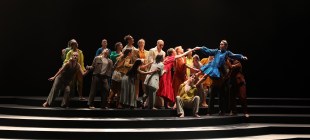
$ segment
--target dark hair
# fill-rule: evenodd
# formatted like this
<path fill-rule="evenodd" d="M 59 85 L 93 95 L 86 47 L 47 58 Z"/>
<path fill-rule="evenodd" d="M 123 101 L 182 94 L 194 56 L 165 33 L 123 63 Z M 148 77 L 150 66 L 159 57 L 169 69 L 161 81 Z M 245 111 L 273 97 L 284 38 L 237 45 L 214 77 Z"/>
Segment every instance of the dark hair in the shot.
<path fill-rule="evenodd" d="M 171 56 L 173 52 L 174 49 L 173 48 L 169 48 L 167 51 L 167 56 Z"/>
<path fill-rule="evenodd" d="M 137 70 L 140 65 L 142 64 L 142 60 L 138 58 L 137 60 L 136 58 L 136 60 L 131 68 L 127 73 L 126 75 L 130 77 L 133 77 L 137 75 L 137 71 L 139 70 Z"/>
<path fill-rule="evenodd" d="M 130 52 L 132 52 L 132 49 L 130 48 L 126 48 L 123 53 L 123 58 L 127 57 Z"/>
<path fill-rule="evenodd" d="M 160 63 L 163 59 L 163 55 L 157 55 L 155 59 L 156 64 L 157 63 Z"/>
<path fill-rule="evenodd" d="M 121 42 L 117 42 L 116 44 L 115 42 L 115 50 L 117 50 L 117 47 L 123 44 Z"/>
<path fill-rule="evenodd" d="M 125 36 L 124 39 L 126 41 L 128 41 L 130 38 L 134 38 L 129 34 Z"/>
<path fill-rule="evenodd" d="M 228 43 L 227 40 L 221 40 L 221 43 L 224 43 L 225 46 L 228 47 Z"/>

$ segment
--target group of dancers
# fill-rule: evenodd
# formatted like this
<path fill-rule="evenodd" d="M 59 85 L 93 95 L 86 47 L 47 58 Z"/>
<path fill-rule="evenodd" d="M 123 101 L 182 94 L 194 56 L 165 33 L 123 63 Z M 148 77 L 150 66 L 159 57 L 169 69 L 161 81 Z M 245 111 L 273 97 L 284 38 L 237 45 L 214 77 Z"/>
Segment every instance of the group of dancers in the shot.
<path fill-rule="evenodd" d="M 137 43 L 138 49 L 134 45 L 134 38 L 130 35 L 126 35 L 124 39 L 126 43 L 125 48 L 121 42 L 115 43 L 113 52 L 108 46 L 108 41 L 104 38 L 101 43 L 101 47 L 98 49 L 91 65 L 84 66 L 84 57 L 83 52 L 78 47 L 77 41 L 73 39 L 68 42 L 68 47 L 62 50 L 62 54 L 63 64 L 56 74 L 48 80 L 55 81 L 46 100 L 43 104 L 43 107 L 51 107 L 56 97 L 63 94 L 63 99 L 60 107 L 69 107 L 70 99 L 74 91 L 78 92 L 80 100 L 87 100 L 83 96 L 83 78 L 87 73 L 92 72 L 92 80 L 87 104 L 90 109 L 96 108 L 94 102 L 95 96 L 100 95 L 101 99 L 100 108 L 109 108 L 113 107 L 121 109 L 126 108 L 133 109 L 142 108 L 155 110 L 167 108 L 176 109 L 179 117 L 185 117 L 183 108 L 192 108 L 194 117 L 199 117 L 198 112 L 200 107 L 208 107 L 208 115 L 214 114 L 214 98 L 217 94 L 219 98 L 219 115 L 225 115 L 226 112 L 232 115 L 237 115 L 236 102 L 236 97 L 238 97 L 242 106 L 244 115 L 248 117 L 246 98 L 246 84 L 242 69 L 241 60 L 247 60 L 247 57 L 241 54 L 235 54 L 228 50 L 228 42 L 222 39 L 218 48 L 213 49 L 203 46 L 199 47 L 189 48 L 184 52 L 182 46 L 178 46 L 173 48 L 169 48 L 167 52 L 163 51 L 164 41 L 159 39 L 155 47 L 145 51 L 145 39 L 139 39 Z M 200 60 L 200 56 L 194 52 L 199 52 L 206 57 Z"/>

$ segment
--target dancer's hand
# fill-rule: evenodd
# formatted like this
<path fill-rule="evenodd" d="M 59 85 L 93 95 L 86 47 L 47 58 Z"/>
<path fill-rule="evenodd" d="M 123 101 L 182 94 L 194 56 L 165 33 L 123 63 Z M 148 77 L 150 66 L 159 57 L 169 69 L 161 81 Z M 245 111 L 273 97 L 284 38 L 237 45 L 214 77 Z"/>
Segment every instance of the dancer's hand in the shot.
<path fill-rule="evenodd" d="M 47 80 L 52 81 L 55 79 L 55 78 L 56 77 L 52 77 Z"/>
<path fill-rule="evenodd" d="M 92 66 L 88 66 L 87 64 L 86 69 L 88 70 L 92 69 Z"/>
<path fill-rule="evenodd" d="M 197 51 L 195 50 L 200 50 L 202 48 L 197 46 L 192 50 Z"/>
<path fill-rule="evenodd" d="M 242 60 L 248 60 L 248 59 L 245 55 L 244 57 L 243 55 Z"/>

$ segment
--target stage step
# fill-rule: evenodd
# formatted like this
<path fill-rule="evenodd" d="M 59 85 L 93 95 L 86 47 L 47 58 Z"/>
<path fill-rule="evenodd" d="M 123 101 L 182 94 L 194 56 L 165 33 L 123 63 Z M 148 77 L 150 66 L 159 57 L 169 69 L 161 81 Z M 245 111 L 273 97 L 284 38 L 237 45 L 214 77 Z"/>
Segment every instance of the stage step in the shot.
<path fill-rule="evenodd" d="M 283 106 L 281 105 L 288 106 L 310 106 L 310 98 L 264 98 L 248 97 L 247 102 L 248 100 L 248 105 L 266 105 Z M 1 104 L 16 104 L 23 105 L 36 106 L 40 106 L 45 102 L 46 98 L 47 97 L 31 96 L 23 96 L 25 97 L 20 96 L 16 97 L 14 96 L 0 96 L 0 100 Z M 77 108 L 87 107 L 87 100 L 81 101 L 76 97 L 72 97 L 70 101 L 70 107 L 74 107 L 72 108 L 79 107 Z M 57 97 L 54 104 L 56 107 L 60 106 L 62 98 L 61 97 Z M 95 97 L 95 105 L 99 107 L 100 102 L 100 98 L 99 97 Z M 218 102 L 218 98 L 215 98 L 215 103 L 217 106 Z M 208 97 L 207 100 L 208 102 Z"/>
<path fill-rule="evenodd" d="M 0 113 L 4 114 L 23 115 L 51 116 L 54 117 L 175 117 L 177 114 L 176 110 L 168 109 L 148 110 L 150 109 L 115 109 L 117 108 L 102 109 L 98 108 L 94 109 L 88 109 L 87 101 L 81 101 L 76 98 L 73 98 L 69 108 L 63 108 L 59 107 L 62 98 L 57 98 L 55 102 L 54 106 L 47 108 L 43 108 L 42 105 L 45 99 L 44 97 L 15 97 L 5 96 L 0 98 Z M 248 110 L 250 114 L 310 114 L 309 109 L 310 111 L 310 99 L 294 98 L 248 98 Z M 202 108 L 202 106 L 199 110 L 199 115 L 206 115 L 208 112 L 208 108 Z M 99 107 L 100 102 L 100 98 L 96 96 L 95 102 L 95 106 Z M 191 109 L 185 109 L 185 115 L 190 116 L 192 115 Z M 240 114 L 242 110 L 240 105 L 237 105 L 237 110 Z M 218 113 L 218 106 L 216 103 L 214 111 Z M 226 114 L 230 114 L 227 111 Z"/>
<path fill-rule="evenodd" d="M 95 128 L 97 129 L 89 128 L 52 128 L 30 127 L 6 126 L 0 126 L 0 137 L 4 138 L 27 139 L 102 139 L 106 138 L 119 139 L 179 139 L 185 139 L 228 138 L 250 136 L 256 136 L 270 134 L 304 134 L 308 136 L 309 132 L 310 125 L 294 124 L 262 124 L 248 123 L 244 124 L 228 125 L 215 126 L 207 127 L 209 126 L 201 127 L 194 127 L 172 128 L 167 129 L 165 128 L 128 128 L 130 129 L 122 128 L 117 128 L 113 129 L 107 128 Z"/>
<path fill-rule="evenodd" d="M 0 114 L 0 122 L 1 126 L 10 126 L 31 127 L 54 128 L 108 128 L 112 129 L 119 128 L 174 128 L 193 127 L 197 127 L 214 126 L 221 125 L 238 124 L 246 122 L 249 119 L 241 115 L 242 116 L 203 116 L 199 118 L 193 117 L 186 117 L 182 118 L 174 117 L 154 117 L 142 118 L 138 117 L 132 118 L 125 118 L 117 117 L 113 118 L 85 117 L 50 117 L 32 116 L 12 115 Z"/>
<path fill-rule="evenodd" d="M 241 113 L 236 116 L 228 116 L 228 112 L 225 116 L 220 116 L 216 113 L 211 116 L 206 116 L 208 108 L 200 108 L 199 113 L 201 118 L 191 117 L 191 109 L 186 109 L 184 118 L 177 117 L 176 110 L 168 109 L 148 110 L 150 109 L 103 109 L 99 108 L 91 109 L 87 109 L 87 101 L 80 101 L 75 98 L 72 99 L 69 108 L 53 107 L 46 108 L 42 107 L 45 97 L 0 97 L 0 138 L 21 139 L 100 139 L 104 138 L 123 139 L 194 139 L 241 137 L 248 136 L 256 136 L 270 134 L 304 134 L 309 135 L 310 124 L 309 99 L 269 98 L 249 98 L 249 102 L 248 109 L 251 117 L 247 118 Z M 95 102 L 98 106 L 101 101 L 97 97 Z M 61 98 L 57 98 L 56 103 L 60 103 Z M 239 112 L 241 112 L 241 106 L 237 105 Z M 218 111 L 218 105 L 215 105 L 215 111 Z"/>

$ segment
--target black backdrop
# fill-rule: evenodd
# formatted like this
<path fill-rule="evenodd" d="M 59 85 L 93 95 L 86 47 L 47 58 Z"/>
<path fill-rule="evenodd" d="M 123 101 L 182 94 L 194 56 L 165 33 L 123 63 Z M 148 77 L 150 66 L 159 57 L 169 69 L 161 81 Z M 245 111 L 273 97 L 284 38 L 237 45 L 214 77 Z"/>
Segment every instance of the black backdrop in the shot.
<path fill-rule="evenodd" d="M 164 50 L 181 44 L 185 48 L 205 45 L 211 48 L 217 48 L 221 39 L 227 39 L 230 45 L 228 49 L 235 53 L 241 53 L 247 56 L 249 60 L 243 62 L 249 97 L 310 97 L 306 92 L 309 75 L 306 66 L 308 61 L 306 47 L 308 47 L 309 19 L 306 2 L 300 1 L 272 1 L 268 0 L 242 1 L 181 0 L 76 0 L 1 0 L 0 5 L 0 46 L 1 50 L 0 61 L 1 95 L 47 96 L 52 85 L 47 79 L 55 74 L 61 65 L 60 52 L 65 47 L 69 39 L 74 38 L 78 41 L 80 49 L 84 51 L 85 65 L 90 65 L 97 49 L 100 47 L 101 39 L 106 38 L 111 49 L 116 41 L 124 42 L 123 37 L 129 33 L 135 38 L 135 42 L 140 38 L 144 38 L 146 42 L 146 50 L 154 47 L 158 38 L 163 39 L 165 43 Z M 88 96 L 91 79 L 91 74 L 87 74 L 84 81 L 84 96 Z"/>

